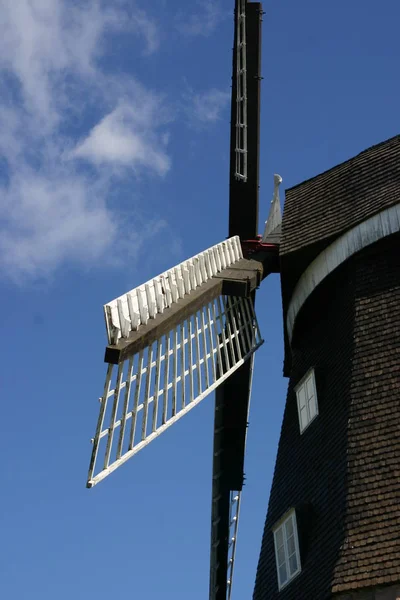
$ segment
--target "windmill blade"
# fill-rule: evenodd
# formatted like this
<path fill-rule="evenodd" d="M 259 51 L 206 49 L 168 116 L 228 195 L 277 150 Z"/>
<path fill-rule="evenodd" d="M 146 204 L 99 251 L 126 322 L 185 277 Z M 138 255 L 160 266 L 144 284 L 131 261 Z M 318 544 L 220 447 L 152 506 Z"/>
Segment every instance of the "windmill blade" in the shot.
<path fill-rule="evenodd" d="M 238 235 L 242 240 L 255 238 L 258 233 L 259 161 L 260 126 L 261 45 L 262 4 L 245 0 L 235 0 L 235 28 L 233 50 L 231 112 L 230 141 L 229 212 L 229 236 Z"/>
<path fill-rule="evenodd" d="M 216 390 L 213 463 L 211 547 L 210 582 L 210 600 L 229 600 L 231 596 L 241 496 L 244 479 L 244 465 L 248 420 L 250 406 L 254 357 L 254 354 Z M 278 175 L 274 175 L 274 193 L 264 234 L 268 249 L 260 250 L 254 256 L 263 261 L 263 278 L 271 273 L 279 272 L 278 252 L 279 248 L 281 222 L 279 198 L 279 185 L 283 179 Z M 255 290 L 250 297 L 253 307 L 255 302 Z"/>
<path fill-rule="evenodd" d="M 254 355 L 217 390 L 214 432 L 212 502 L 210 592 L 210 599 L 219 600 L 231 597 L 235 556 L 237 541 L 241 494 L 243 486 L 243 466 L 251 392 L 251 385 Z M 248 390 L 242 388 L 250 382 Z"/>
<path fill-rule="evenodd" d="M 261 65 L 261 33 L 262 5 L 244 0 L 235 0 L 235 31 L 234 35 L 231 120 L 229 219 L 229 235 L 238 235 L 242 241 L 255 239 L 258 233 L 259 159 L 260 95 Z M 210 569 L 210 600 L 228 600 L 231 596 L 241 494 L 243 483 L 244 458 L 248 416 L 250 402 L 253 360 L 253 356 L 216 390 L 215 407 L 212 498 Z M 251 301 L 254 308 L 255 292 Z M 267 274 L 270 268 L 265 264 Z"/>
<path fill-rule="evenodd" d="M 231 598 L 233 578 L 235 560 L 236 550 L 236 545 L 238 530 L 240 511 L 241 491 L 231 491 L 229 499 L 229 520 L 228 553 L 228 566 L 227 589 L 227 596 L 228 600 Z"/>
<path fill-rule="evenodd" d="M 109 364 L 107 372 L 103 395 L 100 399 L 100 408 L 89 471 L 87 486 L 92 487 L 109 475 L 186 414 L 239 368 L 262 343 L 250 298 L 218 297 L 184 321 L 178 326 L 135 355 L 117 365 Z M 227 335 L 225 331 L 227 321 L 236 324 Z M 227 366 L 223 372 L 218 372 L 216 365 L 222 362 Z M 239 340 L 247 340 L 238 354 Z M 100 453 L 102 458 L 96 472 Z"/>
<path fill-rule="evenodd" d="M 247 54 L 246 47 L 246 8 L 247 0 L 238 0 L 236 3 L 236 33 L 234 42 L 236 62 L 234 70 L 235 84 L 236 82 L 234 98 L 236 112 L 235 119 L 235 145 L 234 154 L 235 158 L 234 173 L 235 180 L 246 182 L 247 178 L 248 157 L 247 154 L 247 71 L 246 58 Z"/>
<path fill-rule="evenodd" d="M 164 310 L 174 306 L 196 289 L 200 288 L 211 278 L 216 276 L 226 269 L 240 262 L 243 257 L 239 236 L 233 236 L 228 239 L 196 255 L 138 287 L 124 294 L 105 305 L 104 309 L 108 341 L 109 345 L 116 345 L 125 339 L 132 338 L 131 332 L 142 330 L 152 318 L 158 321 Z"/>
<path fill-rule="evenodd" d="M 108 339 L 117 343 L 106 347 L 106 357 L 114 359 L 109 361 L 92 450 L 87 486 L 92 487 L 109 475 L 181 418 L 243 365 L 262 342 L 249 293 L 259 284 L 263 266 L 256 261 L 247 261 L 241 257 L 241 249 L 235 245 L 237 241 L 233 238 L 196 256 L 210 255 L 221 246 L 226 248 L 226 259 L 215 262 L 215 274 L 207 279 L 204 271 L 203 281 L 199 284 L 200 266 L 196 289 L 185 288 L 184 266 L 196 264 L 195 257 L 174 268 L 175 279 L 159 276 L 144 286 L 148 303 L 153 302 L 153 317 L 146 322 L 145 300 L 138 301 L 143 285 L 106 305 Z M 129 318 L 124 310 L 123 299 L 130 310 L 137 305 L 140 313 L 135 321 L 136 331 L 130 331 L 125 321 Z M 170 300 L 170 306 L 163 306 L 157 297 L 157 284 L 161 279 L 171 285 L 164 288 L 164 301 Z M 243 296 L 221 295 L 230 292 L 243 291 Z"/>

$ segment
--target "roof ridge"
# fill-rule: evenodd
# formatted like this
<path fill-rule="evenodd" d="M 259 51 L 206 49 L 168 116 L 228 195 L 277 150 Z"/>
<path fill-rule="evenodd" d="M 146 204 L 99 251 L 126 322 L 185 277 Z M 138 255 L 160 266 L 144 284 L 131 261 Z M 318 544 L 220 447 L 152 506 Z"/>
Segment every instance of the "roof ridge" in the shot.
<path fill-rule="evenodd" d="M 295 185 L 285 189 L 285 192 L 293 190 L 301 186 L 322 176 L 334 171 L 343 166 L 349 163 L 356 161 L 359 157 L 372 151 L 379 147 L 390 143 L 396 140 L 400 140 L 400 133 L 385 140 L 375 144 L 363 150 L 354 156 L 341 162 L 336 165 L 309 178 Z"/>

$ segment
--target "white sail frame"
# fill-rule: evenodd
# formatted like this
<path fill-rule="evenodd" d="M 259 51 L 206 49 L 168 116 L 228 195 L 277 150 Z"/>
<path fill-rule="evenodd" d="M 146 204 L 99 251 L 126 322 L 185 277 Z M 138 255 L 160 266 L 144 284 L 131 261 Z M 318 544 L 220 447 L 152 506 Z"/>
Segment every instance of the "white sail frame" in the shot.
<path fill-rule="evenodd" d="M 90 464 L 87 486 L 92 487 L 109 475 L 186 414 L 243 364 L 263 342 L 261 338 L 251 299 L 219 296 L 167 334 L 162 336 L 147 348 L 117 365 L 108 365 L 103 395 L 100 399 L 100 408 Z M 99 466 L 100 455 L 104 456 Z"/>
<path fill-rule="evenodd" d="M 247 182 L 247 156 L 248 152 L 247 145 L 247 84 L 246 80 L 247 76 L 246 53 L 246 0 L 238 0 L 237 4 L 236 43 L 236 120 L 235 131 L 236 135 L 235 140 L 235 178 Z"/>
<path fill-rule="evenodd" d="M 121 338 L 127 339 L 132 331 L 139 331 L 141 325 L 146 325 L 150 319 L 157 319 L 157 315 L 163 313 L 165 309 L 176 303 L 223 270 L 238 262 L 243 256 L 239 236 L 234 236 L 198 254 L 126 293 L 108 303 L 104 307 L 108 344 L 117 344 Z"/>

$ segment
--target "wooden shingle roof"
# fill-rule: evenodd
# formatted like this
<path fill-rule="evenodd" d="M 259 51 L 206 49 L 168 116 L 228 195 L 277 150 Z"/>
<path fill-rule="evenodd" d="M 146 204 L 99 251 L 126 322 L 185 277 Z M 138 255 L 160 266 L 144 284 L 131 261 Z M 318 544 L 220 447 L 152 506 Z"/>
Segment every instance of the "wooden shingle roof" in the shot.
<path fill-rule="evenodd" d="M 302 273 L 315 258 L 340 235 L 377 213 L 400 202 L 400 134 L 360 153 L 356 156 L 312 178 L 285 191 L 285 195 L 280 252 L 282 296 L 284 317 L 286 320 L 286 310 L 296 284 Z M 285 329 L 285 358 L 284 373 L 288 376 L 290 368 L 290 351 Z"/>
<path fill-rule="evenodd" d="M 400 200 L 400 135 L 399 135 L 365 150 L 356 156 L 298 185 L 286 190 L 283 225 L 283 233 L 280 252 L 283 256 L 324 240 L 331 240 L 376 213 Z"/>

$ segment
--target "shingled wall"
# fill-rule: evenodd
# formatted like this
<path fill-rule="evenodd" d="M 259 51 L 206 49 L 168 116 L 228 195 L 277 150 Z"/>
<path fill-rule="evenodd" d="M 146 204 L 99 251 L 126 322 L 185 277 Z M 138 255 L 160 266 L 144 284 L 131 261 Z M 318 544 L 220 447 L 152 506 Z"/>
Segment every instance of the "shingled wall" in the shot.
<path fill-rule="evenodd" d="M 354 352 L 352 369 L 348 434 L 348 446 L 346 516 L 346 536 L 336 565 L 333 582 L 333 591 L 352 590 L 358 588 L 400 582 L 400 236 L 396 234 L 366 249 L 353 259 L 356 280 L 355 301 Z"/>
<path fill-rule="evenodd" d="M 324 280 L 308 299 L 298 315 L 292 342 L 292 366 L 278 452 L 254 591 L 254 600 L 323 600 L 329 598 L 353 598 L 352 593 L 386 587 L 400 581 L 400 394 L 400 236 L 396 235 L 378 242 L 352 257 Z M 278 593 L 272 527 L 290 507 L 295 507 L 298 520 L 302 572 Z M 319 415 L 300 436 L 294 387 L 310 367 L 315 367 Z"/>
<path fill-rule="evenodd" d="M 356 156 L 328 170 L 285 191 L 285 200 L 280 251 L 281 265 L 282 298 L 285 318 L 288 303 L 299 278 L 306 268 L 319 253 L 331 244 L 333 240 L 369 217 L 400 202 L 400 136 L 398 135 L 363 151 Z M 290 376 L 290 348 L 285 332 L 285 375 Z"/>
<path fill-rule="evenodd" d="M 335 596 L 335 600 L 400 600 L 400 585 L 393 585 L 391 586 L 377 587 L 370 589 L 342 594 Z"/>

